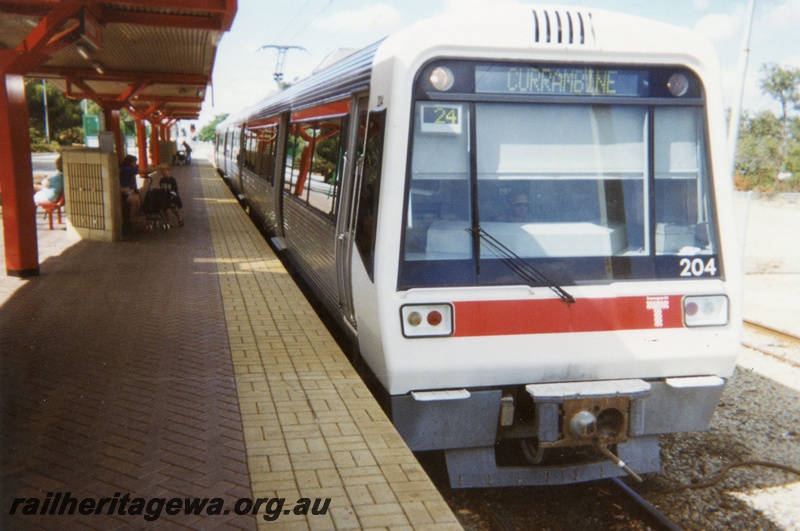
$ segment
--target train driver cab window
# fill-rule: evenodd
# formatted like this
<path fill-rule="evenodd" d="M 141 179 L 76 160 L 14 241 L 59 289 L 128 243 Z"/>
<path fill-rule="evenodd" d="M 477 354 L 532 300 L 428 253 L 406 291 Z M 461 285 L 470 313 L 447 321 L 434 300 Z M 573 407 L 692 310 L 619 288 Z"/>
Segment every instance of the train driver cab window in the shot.
<path fill-rule="evenodd" d="M 647 169 L 647 108 L 639 106 L 585 105 L 512 105 L 501 103 L 482 103 L 476 107 L 478 196 L 481 227 L 517 255 L 524 258 L 610 256 L 645 252 L 645 197 Z"/>
<path fill-rule="evenodd" d="M 655 110 L 655 186 L 656 190 L 655 219 L 655 248 L 658 255 L 682 255 L 713 254 L 715 238 L 713 231 L 714 223 L 710 223 L 712 205 L 705 162 L 706 158 L 701 115 L 698 108 L 662 107 Z"/>
<path fill-rule="evenodd" d="M 469 106 L 464 104 L 417 102 L 410 186 L 407 205 L 405 235 L 405 260 L 438 260 L 469 259 L 472 255 L 472 241 L 469 232 L 471 224 L 469 143 Z"/>
<path fill-rule="evenodd" d="M 658 278 L 717 277 L 722 274 L 710 171 L 702 85 L 692 72 L 680 71 L 690 87 L 678 95 L 669 86 L 673 68 L 577 70 L 560 66 L 546 67 L 500 63 L 471 65 L 453 62 L 463 81 L 449 92 L 447 101 L 437 101 L 436 89 L 423 74 L 419 80 L 411 142 L 398 284 L 402 289 L 454 285 L 501 285 L 532 282 L 524 271 L 533 270 L 558 285 Z M 565 80 L 578 79 L 579 72 L 603 72 L 615 86 L 595 84 L 590 92 L 583 81 L 565 93 Z"/>

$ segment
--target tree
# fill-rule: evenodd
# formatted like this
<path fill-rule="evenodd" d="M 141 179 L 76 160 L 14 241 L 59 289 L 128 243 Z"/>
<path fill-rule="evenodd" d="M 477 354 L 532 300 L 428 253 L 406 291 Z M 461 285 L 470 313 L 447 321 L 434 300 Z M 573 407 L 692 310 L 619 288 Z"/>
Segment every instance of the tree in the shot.
<path fill-rule="evenodd" d="M 762 66 L 762 72 L 761 87 L 763 92 L 771 96 L 781 104 L 781 121 L 782 125 L 781 138 L 782 142 L 780 154 L 781 169 L 783 169 L 789 152 L 790 137 L 789 118 L 790 107 L 800 111 L 800 68 L 783 67 L 770 63 Z"/>
<path fill-rule="evenodd" d="M 776 177 L 781 169 L 782 131 L 782 124 L 772 111 L 763 111 L 755 116 L 745 112 L 741 120 L 736 162 L 736 171 L 737 175 L 736 184 L 739 189 L 748 190 L 769 191 L 773 189 Z"/>
<path fill-rule="evenodd" d="M 64 138 L 67 143 L 72 142 L 75 136 L 75 130 L 82 127 L 82 111 L 80 102 L 67 99 L 65 95 L 51 83 L 46 83 L 47 91 L 47 114 L 51 138 L 56 139 Z M 26 79 L 26 97 L 29 115 L 29 127 L 37 133 L 32 138 L 45 138 L 43 92 L 41 79 Z"/>
<path fill-rule="evenodd" d="M 792 177 L 779 183 L 779 191 L 800 191 L 800 117 L 795 117 L 790 124 L 790 135 L 793 140 L 790 144 L 787 154 L 787 158 L 784 164 L 784 172 L 792 175 Z"/>
<path fill-rule="evenodd" d="M 204 142 L 209 141 L 213 141 L 215 137 L 216 126 L 230 115 L 226 113 L 217 115 L 210 123 L 202 127 L 198 135 L 198 139 Z"/>

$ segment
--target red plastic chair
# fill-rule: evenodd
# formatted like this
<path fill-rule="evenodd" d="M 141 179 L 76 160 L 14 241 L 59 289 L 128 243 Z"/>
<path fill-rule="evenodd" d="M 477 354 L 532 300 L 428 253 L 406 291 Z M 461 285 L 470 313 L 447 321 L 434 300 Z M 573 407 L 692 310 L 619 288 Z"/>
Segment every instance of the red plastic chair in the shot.
<path fill-rule="evenodd" d="M 57 211 L 58 221 L 59 224 L 63 224 L 62 219 L 61 209 L 64 204 L 64 193 L 57 202 L 37 203 L 37 206 L 42 208 L 45 212 L 45 219 L 49 219 L 49 226 L 50 230 L 54 230 L 53 223 L 53 211 Z"/>

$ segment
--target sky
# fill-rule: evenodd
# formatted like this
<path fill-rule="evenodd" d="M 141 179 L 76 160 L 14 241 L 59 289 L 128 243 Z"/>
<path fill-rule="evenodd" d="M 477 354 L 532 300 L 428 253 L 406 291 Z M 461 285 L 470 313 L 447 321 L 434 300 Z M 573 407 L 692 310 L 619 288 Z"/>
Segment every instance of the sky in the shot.
<path fill-rule="evenodd" d="M 224 34 L 218 48 L 213 73 L 213 86 L 206 99 L 198 123 L 201 127 L 219 114 L 236 112 L 259 101 L 278 87 L 273 79 L 278 57 L 277 49 L 261 47 L 273 45 L 303 47 L 289 49 L 285 55 L 284 80 L 290 82 L 307 76 L 332 52 L 341 48 L 362 48 L 418 20 L 457 10 L 463 10 L 482 5 L 517 4 L 556 4 L 603 9 L 641 16 L 692 29 L 705 35 L 716 48 L 719 57 L 727 108 L 732 105 L 739 82 L 738 68 L 742 47 L 748 0 L 568 0 L 548 2 L 512 0 L 239 0 L 237 13 L 230 31 Z M 743 102 L 743 109 L 753 112 L 769 109 L 778 114 L 778 103 L 761 93 L 759 82 L 762 65 L 769 63 L 800 68 L 800 38 L 796 35 L 800 24 L 800 0 L 756 0 Z"/>

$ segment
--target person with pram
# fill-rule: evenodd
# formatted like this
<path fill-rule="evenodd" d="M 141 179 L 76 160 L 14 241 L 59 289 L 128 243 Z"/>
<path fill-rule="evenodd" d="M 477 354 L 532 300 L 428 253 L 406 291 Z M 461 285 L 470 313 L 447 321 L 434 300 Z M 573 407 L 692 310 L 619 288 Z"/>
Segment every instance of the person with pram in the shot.
<path fill-rule="evenodd" d="M 161 165 L 160 170 L 162 176 L 159 182 L 160 189 L 167 191 L 169 194 L 169 210 L 174 214 L 178 221 L 180 228 L 185 224 L 181 214 L 182 202 L 178 192 L 178 185 L 176 179 L 172 176 L 170 167 L 166 165 Z"/>
<path fill-rule="evenodd" d="M 148 176 L 151 180 L 151 185 L 148 191 L 143 204 L 143 209 L 148 217 L 152 225 L 160 226 L 166 230 L 170 227 L 168 211 L 171 211 L 176 218 L 180 227 L 184 226 L 184 220 L 181 214 L 182 202 L 178 192 L 178 185 L 176 180 L 172 175 L 169 165 L 161 165 L 156 168 L 161 175 L 157 189 L 152 186 L 152 176 Z"/>
<path fill-rule="evenodd" d="M 187 165 L 191 163 L 191 158 L 192 148 L 188 145 L 186 141 L 184 140 L 181 145 L 182 149 L 178 150 L 174 155 L 173 160 L 173 164 L 180 165 Z"/>

